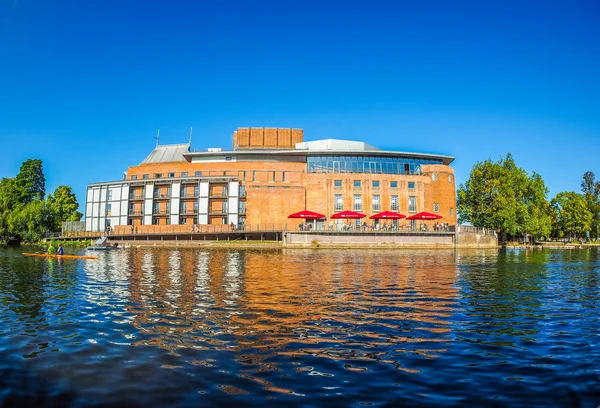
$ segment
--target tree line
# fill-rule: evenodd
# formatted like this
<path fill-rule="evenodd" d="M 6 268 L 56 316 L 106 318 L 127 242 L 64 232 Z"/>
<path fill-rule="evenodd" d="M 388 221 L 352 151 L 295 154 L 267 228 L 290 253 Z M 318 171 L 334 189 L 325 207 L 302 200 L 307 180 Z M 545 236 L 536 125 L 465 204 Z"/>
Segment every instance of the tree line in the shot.
<path fill-rule="evenodd" d="M 600 182 L 596 181 L 595 174 L 589 171 L 584 174 L 581 184 L 581 193 L 569 191 L 559 193 L 549 201 L 548 196 L 549 191 L 540 175 L 534 172 L 530 175 L 516 164 L 510 152 L 505 158 L 501 157 L 497 163 L 490 159 L 475 164 L 466 183 L 460 185 L 457 192 L 457 207 L 459 222 L 468 222 L 475 226 L 496 230 L 500 235 L 501 242 L 506 242 L 507 237 L 518 237 L 529 233 L 534 239 L 547 238 L 571 238 L 588 237 L 599 238 L 600 218 Z"/>
<path fill-rule="evenodd" d="M 42 160 L 38 159 L 29 159 L 22 163 L 19 173 L 13 178 L 3 178 L 0 182 L 0 242 L 39 242 L 47 231 L 60 231 L 62 221 L 79 221 L 82 217 L 82 213 L 78 212 L 79 205 L 71 187 L 62 185 L 56 188 L 53 194 L 46 195 L 45 179 Z"/>

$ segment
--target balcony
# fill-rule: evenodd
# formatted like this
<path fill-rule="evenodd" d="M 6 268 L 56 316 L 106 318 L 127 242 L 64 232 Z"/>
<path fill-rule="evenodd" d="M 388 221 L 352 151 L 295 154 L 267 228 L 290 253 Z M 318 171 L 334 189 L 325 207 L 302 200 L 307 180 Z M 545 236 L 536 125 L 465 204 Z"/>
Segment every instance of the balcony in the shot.
<path fill-rule="evenodd" d="M 239 208 L 238 210 L 238 214 L 241 215 L 245 215 L 246 213 L 246 208 Z"/>
<path fill-rule="evenodd" d="M 144 214 L 145 213 L 141 210 L 132 210 L 130 208 L 129 212 L 129 215 L 134 216 L 143 216 Z"/>
<path fill-rule="evenodd" d="M 187 209 L 184 208 L 180 209 L 180 216 L 187 215 L 197 215 L 198 213 L 198 209 Z"/>
<path fill-rule="evenodd" d="M 228 197 L 227 193 L 225 191 L 224 195 L 223 193 L 214 194 L 213 192 L 209 197 L 209 198 L 214 199 L 227 199 Z"/>
<path fill-rule="evenodd" d="M 225 216 L 228 214 L 226 210 L 218 209 L 214 209 L 210 211 L 209 215 L 212 216 Z"/>
<path fill-rule="evenodd" d="M 154 199 L 169 199 L 171 198 L 171 194 L 169 193 L 156 193 L 153 195 Z"/>
<path fill-rule="evenodd" d="M 153 210 L 153 215 L 169 215 L 170 213 L 170 211 L 164 210 Z"/>
<path fill-rule="evenodd" d="M 199 194 L 197 193 L 183 193 L 185 194 L 181 194 L 180 198 L 198 198 L 199 196 Z"/>
<path fill-rule="evenodd" d="M 129 194 L 129 200 L 142 200 L 144 199 L 144 195 L 142 194 Z"/>

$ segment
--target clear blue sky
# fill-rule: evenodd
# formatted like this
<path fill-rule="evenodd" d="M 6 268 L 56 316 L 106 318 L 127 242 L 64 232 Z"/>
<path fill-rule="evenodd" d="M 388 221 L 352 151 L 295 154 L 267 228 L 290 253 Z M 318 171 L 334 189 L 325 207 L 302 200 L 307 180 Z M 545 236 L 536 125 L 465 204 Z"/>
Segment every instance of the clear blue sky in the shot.
<path fill-rule="evenodd" d="M 0 0 L 0 177 L 15 176 L 23 159 L 42 158 L 44 163 L 49 193 L 60 184 L 72 185 L 82 204 L 87 183 L 120 179 L 128 166 L 137 164 L 154 148 L 156 130 L 161 130 L 161 143 L 187 142 L 190 125 L 194 128 L 193 148 L 230 147 L 232 134 L 238 126 L 303 127 L 306 139 L 335 138 L 362 140 L 382 148 L 454 155 L 457 182 L 465 182 L 473 163 L 512 152 L 519 166 L 542 174 L 553 195 L 564 190 L 578 191 L 583 172 L 590 170 L 600 175 L 600 1 L 360 1 L 162 1 Z"/>

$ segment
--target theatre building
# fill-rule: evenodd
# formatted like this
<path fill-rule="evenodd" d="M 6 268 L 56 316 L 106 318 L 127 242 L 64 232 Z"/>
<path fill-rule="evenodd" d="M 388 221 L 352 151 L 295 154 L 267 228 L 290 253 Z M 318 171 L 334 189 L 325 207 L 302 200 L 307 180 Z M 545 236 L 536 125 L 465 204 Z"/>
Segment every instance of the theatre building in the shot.
<path fill-rule="evenodd" d="M 241 128 L 234 132 L 232 149 L 211 148 L 206 151 L 190 151 L 190 144 L 159 145 L 138 165 L 129 167 L 122 180 L 89 184 L 87 189 L 85 222 L 87 231 L 105 231 L 108 225 L 116 232 L 138 231 L 188 232 L 192 226 L 219 225 L 233 226 L 237 229 L 296 229 L 300 220 L 289 219 L 288 215 L 305 209 L 326 215 L 327 219 L 319 221 L 318 227 L 329 225 L 331 215 L 344 210 L 358 211 L 369 216 L 387 210 L 409 215 L 426 211 L 443 217 L 438 221 L 451 225 L 456 225 L 456 202 L 454 172 L 450 164 L 454 158 L 446 155 L 382 150 L 363 142 L 332 139 L 304 141 L 303 130 L 284 128 Z M 335 227 L 349 220 L 333 220 Z M 409 225 L 410 221 L 400 220 L 400 224 Z M 365 220 L 351 220 L 358 224 Z"/>

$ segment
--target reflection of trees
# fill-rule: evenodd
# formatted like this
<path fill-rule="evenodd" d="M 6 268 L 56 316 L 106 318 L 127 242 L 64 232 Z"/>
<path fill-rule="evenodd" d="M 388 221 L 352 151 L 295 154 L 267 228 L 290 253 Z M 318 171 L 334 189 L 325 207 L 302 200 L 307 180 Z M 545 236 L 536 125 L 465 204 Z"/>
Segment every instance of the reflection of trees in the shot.
<path fill-rule="evenodd" d="M 547 264 L 551 253 L 537 249 L 519 249 L 496 251 L 468 250 L 462 251 L 458 264 L 460 269 L 459 282 L 461 289 L 461 298 L 467 319 L 466 327 L 455 329 L 459 333 L 475 333 L 471 341 L 515 345 L 513 340 L 520 337 L 525 340 L 539 332 L 536 322 L 544 318 L 540 296 L 546 288 Z M 529 322 L 529 324 L 520 325 L 512 324 L 513 320 L 522 323 Z M 504 336 L 511 339 L 510 341 L 504 340 Z"/>

